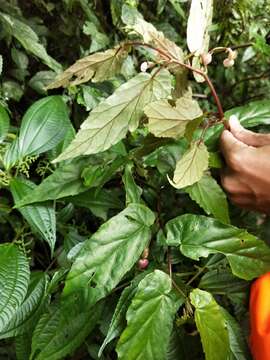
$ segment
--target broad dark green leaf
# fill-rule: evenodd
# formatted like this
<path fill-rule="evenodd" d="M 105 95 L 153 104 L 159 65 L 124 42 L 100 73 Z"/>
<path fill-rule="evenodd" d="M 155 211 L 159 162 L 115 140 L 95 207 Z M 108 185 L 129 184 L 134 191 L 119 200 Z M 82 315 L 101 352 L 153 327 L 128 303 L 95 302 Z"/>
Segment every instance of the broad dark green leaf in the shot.
<path fill-rule="evenodd" d="M 28 261 L 23 252 L 14 244 L 0 244 L 0 295 L 0 333 L 4 330 L 11 320 L 22 303 L 26 295 L 29 281 L 30 273 Z"/>
<path fill-rule="evenodd" d="M 31 192 L 16 203 L 16 208 L 33 203 L 59 199 L 64 197 L 76 195 L 87 190 L 87 188 L 84 184 L 81 175 L 84 168 L 89 164 L 89 160 L 86 158 L 80 158 L 63 165 L 58 168 L 50 175 L 46 178 L 37 186 Z"/>
<path fill-rule="evenodd" d="M 10 320 L 6 327 L 1 330 L 0 335 L 0 339 L 2 339 L 16 336 L 31 332 L 30 330 L 32 326 L 37 320 L 40 314 L 42 303 L 44 298 L 47 280 L 45 275 L 41 273 L 33 273 L 30 281 L 26 297 L 22 304 L 17 308 L 13 316 Z"/>
<path fill-rule="evenodd" d="M 120 335 L 124 329 L 126 325 L 126 313 L 129 306 L 137 290 L 138 283 L 147 275 L 147 271 L 146 271 L 134 278 L 131 284 L 123 290 L 120 297 L 111 320 L 108 332 L 99 350 L 99 357 L 103 351 L 107 344 Z"/>
<path fill-rule="evenodd" d="M 41 43 L 37 35 L 32 28 L 25 23 L 10 15 L 0 12 L 0 21 L 8 32 L 17 39 L 26 50 L 39 58 L 49 67 L 53 70 L 57 72 L 61 71 L 62 67 L 59 63 L 50 56 L 48 54 L 45 48 Z"/>
<path fill-rule="evenodd" d="M 7 134 L 9 129 L 10 121 L 9 116 L 5 108 L 0 104 L 0 144 L 4 140 Z"/>
<path fill-rule="evenodd" d="M 210 293 L 195 288 L 191 293 L 190 296 L 192 304 L 195 308 L 195 319 L 197 327 L 200 333 L 202 343 L 206 358 L 206 360 L 216 360 L 218 355 L 218 359 L 223 360 L 232 359 L 241 360 L 245 360 L 248 358 L 246 345 L 242 336 L 240 327 L 233 317 L 224 309 L 219 305 L 216 302 Z"/>
<path fill-rule="evenodd" d="M 108 149 L 125 137 L 128 131 L 134 131 L 138 127 L 140 119 L 143 114 L 143 109 L 149 102 L 168 97 L 171 90 L 171 76 L 167 70 L 162 70 L 156 76 L 145 73 L 141 73 L 122 85 L 110 96 L 99 104 L 90 114 L 81 127 L 75 138 L 70 145 L 55 161 L 60 161 L 79 156 L 98 153 Z"/>
<path fill-rule="evenodd" d="M 145 359 L 150 360 L 164 360 L 166 357 L 167 350 L 173 325 L 173 321 L 176 313 L 181 303 L 181 301 L 173 291 L 170 277 L 162 271 L 156 270 L 144 278 L 138 285 L 138 289 L 127 312 L 127 326 L 121 336 L 116 348 L 118 355 L 118 359 L 133 360 Z"/>
<path fill-rule="evenodd" d="M 203 216 L 189 214 L 185 214 L 170 221 L 166 224 L 167 238 L 167 244 L 173 246 L 180 246 L 180 250 L 182 254 L 194 260 L 199 260 L 200 257 L 206 257 L 211 254 L 220 253 L 224 254 L 227 258 L 232 269 L 233 274 L 243 279 L 248 280 L 255 278 L 269 270 L 270 264 L 270 248 L 261 240 L 250 234 L 245 230 L 221 223 L 217 220 Z"/>
<path fill-rule="evenodd" d="M 15 141 L 13 146 L 8 151 L 12 153 L 6 155 L 5 162 L 6 168 L 10 168 L 15 163 L 22 160 L 26 156 L 38 155 L 39 154 L 47 151 L 55 147 L 59 142 L 63 140 L 70 124 L 67 108 L 61 96 L 49 96 L 35 102 L 26 112 L 22 120 L 19 136 Z"/>
<path fill-rule="evenodd" d="M 84 242 L 83 246 L 74 263 L 67 277 L 64 291 L 64 295 L 81 290 L 87 285 L 92 298 L 93 304 L 106 295 L 119 283 L 122 278 L 132 267 L 136 262 L 146 246 L 148 245 L 151 235 L 150 227 L 154 221 L 154 215 L 149 209 L 142 205 L 138 204 L 130 204 L 127 208 L 117 215 L 113 217 L 101 226 L 97 232 Z"/>
<path fill-rule="evenodd" d="M 178 189 L 188 186 L 192 185 L 201 179 L 205 170 L 208 168 L 208 159 L 209 155 L 206 146 L 202 143 L 193 143 L 190 148 L 184 154 L 177 163 L 176 166 L 173 178 L 173 180 L 168 179 L 172 186 Z"/>
<path fill-rule="evenodd" d="M 122 178 L 125 187 L 126 195 L 126 205 L 130 204 L 131 203 L 141 203 L 141 201 L 142 189 L 136 184 L 132 174 L 133 163 L 129 163 L 125 166 L 125 170 Z"/>
<path fill-rule="evenodd" d="M 212 214 L 216 218 L 221 221 L 225 223 L 229 223 L 230 221 L 229 216 L 227 199 L 225 194 L 222 189 L 218 184 L 215 179 L 208 175 L 204 175 L 198 182 L 184 189 L 194 201 L 209 215 Z"/>
<path fill-rule="evenodd" d="M 30 332 L 31 333 L 26 333 L 22 335 L 18 335 L 15 339 L 15 340 L 16 360 L 29 360 L 31 352 L 31 347 L 32 333 Z"/>
<path fill-rule="evenodd" d="M 27 205 L 18 209 L 22 215 L 26 220 L 32 229 L 33 232 L 37 234 L 49 244 L 51 250 L 51 254 L 53 254 L 55 242 L 56 242 L 56 223 L 55 212 L 54 207 L 52 202 L 48 202 L 44 204 Z M 23 198 L 31 193 L 31 195 L 36 188 L 36 184 L 24 179 L 14 178 L 10 183 L 10 188 L 15 204 L 19 203 Z"/>
<path fill-rule="evenodd" d="M 243 126 L 247 128 L 251 128 L 260 125 L 270 125 L 270 100 L 260 100 L 258 101 L 254 101 L 242 106 L 231 109 L 225 113 L 225 118 L 228 119 L 231 115 L 235 115 Z M 210 128 L 206 133 L 205 138 L 206 144 L 212 148 L 216 146 L 221 133 L 223 129 L 223 125 L 217 125 Z"/>
<path fill-rule="evenodd" d="M 105 221 L 107 220 L 107 213 L 109 209 L 121 209 L 124 207 L 118 196 L 117 192 L 113 190 L 101 189 L 92 189 L 88 191 L 72 197 L 67 199 L 76 206 L 88 208 L 94 215 L 101 218 Z"/>
<path fill-rule="evenodd" d="M 101 304 L 96 305 L 94 309 L 89 307 L 77 300 L 67 306 L 64 313 L 59 305 L 54 304 L 50 306 L 49 310 L 43 314 L 38 323 L 33 334 L 31 360 L 59 360 L 64 358 L 68 355 L 73 353 L 76 348 L 79 347 L 94 328 L 101 314 L 102 308 Z"/>
<path fill-rule="evenodd" d="M 240 279 L 232 274 L 230 269 L 224 268 L 226 269 L 217 269 L 211 270 L 204 274 L 201 279 L 199 284 L 199 288 L 203 289 L 215 294 L 224 294 L 237 293 L 247 289 L 248 283 L 245 281 Z"/>

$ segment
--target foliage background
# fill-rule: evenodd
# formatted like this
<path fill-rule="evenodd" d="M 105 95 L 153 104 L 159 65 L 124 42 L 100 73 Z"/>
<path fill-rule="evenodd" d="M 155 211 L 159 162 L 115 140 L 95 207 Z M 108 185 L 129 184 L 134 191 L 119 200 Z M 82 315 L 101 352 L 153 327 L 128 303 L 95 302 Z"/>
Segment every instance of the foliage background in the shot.
<path fill-rule="evenodd" d="M 69 0 L 58 1 L 36 0 L 30 1 L 0 0 L 0 32 L 1 68 L 0 101 L 10 116 L 11 124 L 5 141 L 1 143 L 1 155 L 5 154 L 7 148 L 19 131 L 23 115 L 34 102 L 49 94 L 61 94 L 68 107 L 69 117 L 76 132 L 92 109 L 102 100 L 112 94 L 116 88 L 139 72 L 140 65 L 147 55 L 146 51 L 132 51 L 125 62 L 120 75 L 111 80 L 100 83 L 89 83 L 48 92 L 43 88 L 55 78 L 57 72 L 70 66 L 78 59 L 95 52 L 110 48 L 127 38 L 124 21 L 129 15 L 130 8 L 137 8 L 148 22 L 152 23 L 176 44 L 186 50 L 186 28 L 190 2 L 183 0 L 160 0 L 156 1 L 116 0 L 107 1 Z M 30 261 L 32 271 L 47 272 L 46 292 L 39 299 L 43 306 L 34 320 L 35 324 L 45 308 L 53 309 L 63 286 L 63 280 L 71 264 L 66 253 L 75 245 L 83 241 L 96 231 L 101 224 L 124 208 L 125 196 L 121 165 L 114 173 L 104 183 L 104 197 L 98 203 L 88 202 L 82 197 L 75 200 L 61 199 L 53 204 L 57 217 L 57 240 L 53 259 L 48 245 L 32 232 L 32 228 L 19 211 L 13 208 L 13 198 L 2 177 L 0 212 L 1 234 L 1 244 L 14 242 L 22 246 Z M 270 47 L 267 43 L 268 26 L 270 19 L 270 6 L 268 1 L 236 0 L 219 0 L 215 7 L 213 23 L 211 27 L 211 47 L 224 46 L 240 46 L 238 58 L 234 67 L 227 69 L 222 66 L 223 53 L 217 54 L 208 70 L 226 110 L 257 100 L 270 99 L 269 66 Z M 203 214 L 203 210 L 184 192 L 174 190 L 166 180 L 166 174 L 172 170 L 178 155 L 176 143 L 165 147 L 161 142 L 150 151 L 145 159 L 146 169 L 139 160 L 135 165 L 133 176 L 136 182 L 143 190 L 143 199 L 153 211 L 157 212 L 160 223 L 164 224 L 169 220 L 184 213 Z M 107 332 L 112 315 L 122 290 L 140 271 L 136 268 L 130 272 L 104 302 L 103 310 L 95 309 L 95 329 L 86 339 L 82 339 L 66 358 L 70 359 L 98 359 L 97 354 Z M 215 294 L 216 298 L 239 322 L 246 336 L 248 332 L 247 296 L 249 283 L 234 279 L 236 291 L 229 291 L 232 281 L 229 274 L 225 274 L 229 278 L 219 287 L 221 279 L 214 279 L 204 287 Z M 172 359 L 204 359 L 199 335 L 195 327 L 193 317 L 179 311 L 168 357 Z M 50 162 L 60 151 L 53 149 L 22 163 L 14 169 L 12 175 L 19 175 L 37 184 L 52 173 L 57 167 Z M 231 223 L 245 229 L 267 241 L 270 229 L 268 219 L 262 215 L 237 209 L 230 205 Z M 31 330 L 27 333 L 1 340 L 0 359 L 29 359 L 31 349 Z M 179 276 L 179 287 L 201 269 L 203 275 L 205 262 L 195 263 L 180 256 L 177 251 L 172 250 L 172 261 Z M 195 83 L 190 74 L 190 79 L 193 83 L 193 92 L 204 112 L 215 112 L 215 105 L 205 85 Z M 151 248 L 150 269 L 164 268 L 165 249 L 157 242 Z M 131 150 L 143 144 L 145 133 L 139 129 L 124 140 L 126 148 Z M 104 351 L 102 359 L 116 359 L 115 340 Z M 48 55 L 36 56 L 31 47 L 38 38 Z M 23 32 L 19 25 L 9 26 L 5 16 L 9 16 L 30 28 L 32 32 Z M 261 125 L 254 130 L 269 131 L 267 127 L 270 117 L 270 109 Z M 193 284 L 199 285 L 200 275 Z M 64 343 L 65 336 L 56 341 Z M 218 170 L 214 170 L 214 174 L 218 180 Z"/>

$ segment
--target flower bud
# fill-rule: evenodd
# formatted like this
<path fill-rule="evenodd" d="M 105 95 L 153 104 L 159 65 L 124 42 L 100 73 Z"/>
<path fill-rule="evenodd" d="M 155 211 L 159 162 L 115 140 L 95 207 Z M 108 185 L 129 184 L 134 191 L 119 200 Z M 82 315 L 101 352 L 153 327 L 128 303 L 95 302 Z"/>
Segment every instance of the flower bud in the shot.
<path fill-rule="evenodd" d="M 232 67 L 234 64 L 234 60 L 227 58 L 225 59 L 224 59 L 223 63 L 224 67 Z"/>
<path fill-rule="evenodd" d="M 147 268 L 149 264 L 149 263 L 148 259 L 140 259 L 138 262 L 138 266 L 140 270 L 143 270 Z"/>
<path fill-rule="evenodd" d="M 210 53 L 205 53 L 201 55 L 201 59 L 203 64 L 204 65 L 206 66 L 212 62 L 212 54 Z"/>
<path fill-rule="evenodd" d="M 143 62 L 140 67 L 141 72 L 146 72 L 148 68 L 148 62 Z"/>
<path fill-rule="evenodd" d="M 233 60 L 235 60 L 236 59 L 238 54 L 237 51 L 231 50 L 233 49 L 228 48 L 228 59 Z"/>

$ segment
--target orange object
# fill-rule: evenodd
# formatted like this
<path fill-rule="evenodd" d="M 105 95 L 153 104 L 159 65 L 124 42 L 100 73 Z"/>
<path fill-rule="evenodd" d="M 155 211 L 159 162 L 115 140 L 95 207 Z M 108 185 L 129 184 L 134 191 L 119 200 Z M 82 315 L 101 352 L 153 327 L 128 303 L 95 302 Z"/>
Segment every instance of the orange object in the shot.
<path fill-rule="evenodd" d="M 270 271 L 257 279 L 251 286 L 250 301 L 250 346 L 253 357 L 254 360 L 270 360 Z"/>

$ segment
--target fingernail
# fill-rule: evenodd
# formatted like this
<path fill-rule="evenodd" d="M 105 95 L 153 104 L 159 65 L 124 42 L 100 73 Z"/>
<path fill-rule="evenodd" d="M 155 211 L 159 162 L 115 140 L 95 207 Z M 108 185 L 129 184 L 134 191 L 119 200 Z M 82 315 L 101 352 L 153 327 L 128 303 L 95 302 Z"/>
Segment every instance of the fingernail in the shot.
<path fill-rule="evenodd" d="M 230 116 L 229 120 L 230 126 L 237 127 L 239 128 L 240 126 L 242 129 L 242 126 L 239 121 L 236 115 L 231 115 L 233 116 Z"/>

